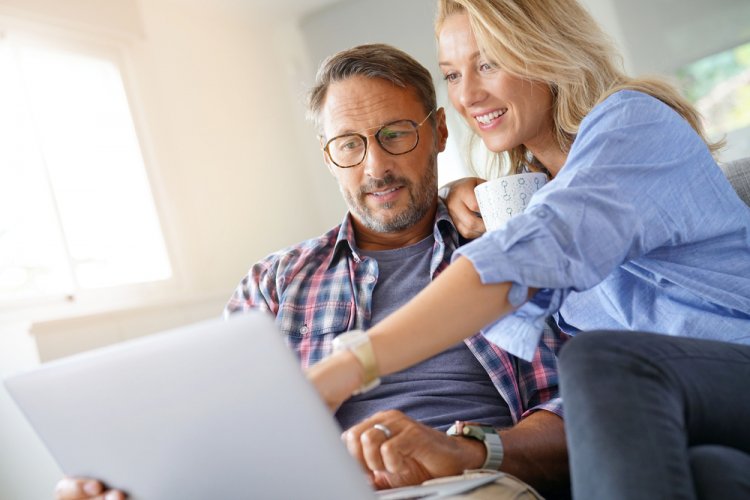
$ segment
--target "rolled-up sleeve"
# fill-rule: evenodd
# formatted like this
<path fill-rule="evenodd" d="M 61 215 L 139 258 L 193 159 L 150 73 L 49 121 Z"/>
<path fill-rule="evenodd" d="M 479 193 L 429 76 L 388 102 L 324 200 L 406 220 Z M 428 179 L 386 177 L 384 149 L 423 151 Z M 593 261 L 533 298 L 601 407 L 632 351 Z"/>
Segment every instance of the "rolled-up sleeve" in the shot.
<path fill-rule="evenodd" d="M 223 312 L 225 319 L 232 314 L 246 312 L 252 310 L 266 311 L 276 314 L 278 310 L 278 295 L 276 285 L 276 276 L 278 260 L 272 256 L 254 265 L 238 285 L 225 307 Z"/>

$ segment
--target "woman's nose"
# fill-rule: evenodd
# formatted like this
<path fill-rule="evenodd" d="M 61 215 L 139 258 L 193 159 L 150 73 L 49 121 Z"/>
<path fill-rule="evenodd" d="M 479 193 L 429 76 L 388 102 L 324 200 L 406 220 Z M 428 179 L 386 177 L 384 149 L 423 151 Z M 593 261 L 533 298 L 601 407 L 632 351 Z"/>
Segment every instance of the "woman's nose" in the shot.
<path fill-rule="evenodd" d="M 486 96 L 486 92 L 478 78 L 473 75 L 469 74 L 463 76 L 459 85 L 459 99 L 462 106 L 466 108 L 469 108 L 481 102 Z"/>

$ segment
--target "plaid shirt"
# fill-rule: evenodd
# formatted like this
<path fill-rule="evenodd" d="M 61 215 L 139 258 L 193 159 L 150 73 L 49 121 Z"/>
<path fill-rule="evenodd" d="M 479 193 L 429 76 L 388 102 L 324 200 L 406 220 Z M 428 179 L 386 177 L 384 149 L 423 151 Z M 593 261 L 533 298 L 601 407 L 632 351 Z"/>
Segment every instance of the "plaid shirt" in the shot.
<path fill-rule="evenodd" d="M 378 276 L 376 261 L 357 254 L 351 220 L 348 213 L 342 224 L 323 235 L 272 254 L 253 266 L 226 305 L 225 315 L 252 309 L 268 311 L 276 316 L 276 323 L 287 337 L 288 344 L 295 350 L 303 367 L 308 367 L 331 353 L 333 337 L 352 329 L 369 329 L 371 321 L 371 299 Z M 508 354 L 478 334 L 466 340 L 466 344 L 485 369 L 497 390 L 507 403 L 514 423 L 534 411 L 543 409 L 562 415 L 561 401 L 559 397 L 556 354 L 567 337 L 564 333 L 546 327 L 539 347 L 530 363 Z M 444 205 L 439 204 L 434 227 L 434 245 L 430 269 L 432 280 L 449 264 L 453 252 L 459 245 L 459 236 Z"/>

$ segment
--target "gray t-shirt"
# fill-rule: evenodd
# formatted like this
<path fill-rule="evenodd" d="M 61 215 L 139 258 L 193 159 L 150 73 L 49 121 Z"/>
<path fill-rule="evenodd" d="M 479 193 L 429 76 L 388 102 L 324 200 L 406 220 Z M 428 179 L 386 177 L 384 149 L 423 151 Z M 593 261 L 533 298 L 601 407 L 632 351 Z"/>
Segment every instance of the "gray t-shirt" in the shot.
<path fill-rule="evenodd" d="M 486 371 L 464 343 L 460 342 L 447 350 L 406 370 L 382 378 L 381 385 L 371 391 L 354 397 L 343 404 L 335 415 L 344 430 L 379 411 L 389 409 L 397 409 L 429 426 L 444 430 L 457 420 L 482 422 L 498 427 L 506 427 L 513 424 L 507 404 L 492 383 Z M 378 267 L 378 280 L 373 292 L 372 303 L 372 324 L 376 323 L 404 304 L 430 283 L 430 264 L 434 239 L 432 235 L 416 244 L 400 249 L 381 251 L 358 251 L 363 257 L 377 260 Z"/>

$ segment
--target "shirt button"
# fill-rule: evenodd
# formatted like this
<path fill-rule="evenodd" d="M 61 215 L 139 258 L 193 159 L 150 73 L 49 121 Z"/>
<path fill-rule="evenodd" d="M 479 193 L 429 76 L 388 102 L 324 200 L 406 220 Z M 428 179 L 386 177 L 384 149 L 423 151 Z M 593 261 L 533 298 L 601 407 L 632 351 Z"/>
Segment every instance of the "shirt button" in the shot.
<path fill-rule="evenodd" d="M 303 334 L 307 334 L 309 331 L 309 329 L 307 325 L 303 325 L 299 330 L 299 333 L 305 335 Z"/>
<path fill-rule="evenodd" d="M 373 276 L 371 275 L 367 277 L 366 280 L 367 283 L 371 284 L 376 282 L 376 278 Z"/>
<path fill-rule="evenodd" d="M 546 210 L 542 209 L 538 209 L 534 211 L 534 213 L 535 215 L 540 218 L 546 218 L 548 214 L 548 213 Z"/>

